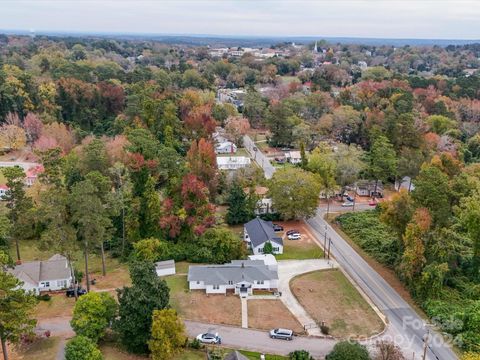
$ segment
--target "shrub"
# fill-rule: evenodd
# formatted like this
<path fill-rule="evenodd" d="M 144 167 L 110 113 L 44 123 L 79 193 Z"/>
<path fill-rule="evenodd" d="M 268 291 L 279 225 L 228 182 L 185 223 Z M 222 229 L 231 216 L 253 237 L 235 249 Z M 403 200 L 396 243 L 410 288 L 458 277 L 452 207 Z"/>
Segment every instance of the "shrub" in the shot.
<path fill-rule="evenodd" d="M 92 340 L 86 337 L 82 336 L 75 336 L 66 344 L 65 351 L 65 360 L 102 360 L 103 357 L 100 351 Z"/>
<path fill-rule="evenodd" d="M 343 341 L 336 344 L 331 352 L 326 356 L 326 360 L 370 360 L 369 354 L 365 346 L 358 344 L 360 343 L 347 341 Z"/>
<path fill-rule="evenodd" d="M 327 325 L 323 324 L 320 325 L 320 329 L 322 333 L 322 334 L 327 335 L 329 334 L 330 329 Z"/>
<path fill-rule="evenodd" d="M 396 263 L 397 257 L 398 238 L 394 230 L 379 220 L 379 212 L 374 210 L 373 211 L 355 212 L 347 213 L 337 217 L 336 219 L 341 226 L 342 230 L 357 244 L 370 255 L 380 262 L 391 267 Z"/>
<path fill-rule="evenodd" d="M 41 294 L 37 296 L 37 299 L 41 301 L 49 301 L 51 300 L 51 296 L 48 294 Z"/>
<path fill-rule="evenodd" d="M 297 350 L 290 353 L 289 354 L 289 359 L 292 360 L 313 360 L 313 358 L 308 351 L 304 350 Z"/>

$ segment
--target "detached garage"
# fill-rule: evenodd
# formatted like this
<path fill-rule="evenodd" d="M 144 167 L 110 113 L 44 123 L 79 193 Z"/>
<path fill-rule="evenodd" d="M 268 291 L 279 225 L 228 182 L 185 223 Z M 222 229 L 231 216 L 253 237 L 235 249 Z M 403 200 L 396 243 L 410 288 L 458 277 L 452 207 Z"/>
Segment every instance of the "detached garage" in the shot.
<path fill-rule="evenodd" d="M 175 268 L 175 264 L 174 260 L 169 260 L 165 261 L 155 262 L 156 272 L 159 277 L 160 276 L 174 275 L 176 273 Z"/>

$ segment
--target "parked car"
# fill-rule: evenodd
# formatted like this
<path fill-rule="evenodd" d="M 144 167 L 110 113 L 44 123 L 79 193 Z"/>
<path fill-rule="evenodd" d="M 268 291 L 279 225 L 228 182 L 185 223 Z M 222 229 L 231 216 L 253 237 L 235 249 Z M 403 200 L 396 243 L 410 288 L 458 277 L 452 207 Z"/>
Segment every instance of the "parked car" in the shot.
<path fill-rule="evenodd" d="M 354 205 L 354 203 L 352 202 L 345 202 L 340 206 L 345 207 L 353 207 Z"/>
<path fill-rule="evenodd" d="M 74 297 L 75 295 L 75 290 L 74 288 L 70 288 L 66 290 L 66 296 L 69 297 Z M 77 290 L 77 295 L 80 296 L 85 295 L 87 293 L 86 289 L 84 289 L 80 287 L 78 287 Z"/>
<path fill-rule="evenodd" d="M 354 202 L 354 198 L 353 198 L 349 195 L 347 195 L 346 198 L 349 202 Z"/>
<path fill-rule="evenodd" d="M 375 206 L 373 207 L 377 206 L 377 201 L 376 200 L 372 200 L 369 202 L 369 206 Z"/>
<path fill-rule="evenodd" d="M 269 334 L 272 339 L 277 339 L 292 340 L 293 338 L 293 331 L 288 329 L 283 329 L 279 328 L 277 329 L 272 329 L 269 333 Z"/>
<path fill-rule="evenodd" d="M 211 333 L 202 333 L 204 334 L 200 334 L 195 338 L 202 343 L 209 344 L 221 344 L 221 338 L 218 334 L 218 333 L 213 334 Z"/>
<path fill-rule="evenodd" d="M 287 235 L 288 239 L 291 240 L 300 240 L 301 238 L 301 237 L 300 233 L 295 233 Z"/>
<path fill-rule="evenodd" d="M 287 235 L 296 234 L 300 234 L 300 231 L 295 229 L 290 229 L 292 230 L 288 230 L 286 233 Z"/>
<path fill-rule="evenodd" d="M 282 158 L 276 157 L 275 160 L 277 164 L 285 164 L 286 162 L 286 158 Z"/>
<path fill-rule="evenodd" d="M 284 227 L 278 224 L 273 224 L 273 228 L 275 232 L 279 232 L 284 230 Z"/>

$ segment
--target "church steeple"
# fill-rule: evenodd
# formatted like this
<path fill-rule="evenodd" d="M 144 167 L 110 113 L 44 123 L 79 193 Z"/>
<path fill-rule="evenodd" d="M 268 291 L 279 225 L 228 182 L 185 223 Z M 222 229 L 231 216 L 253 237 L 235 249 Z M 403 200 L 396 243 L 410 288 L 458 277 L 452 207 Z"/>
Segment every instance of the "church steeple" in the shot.
<path fill-rule="evenodd" d="M 318 53 L 317 41 L 315 41 L 315 45 L 313 51 L 314 53 Z"/>

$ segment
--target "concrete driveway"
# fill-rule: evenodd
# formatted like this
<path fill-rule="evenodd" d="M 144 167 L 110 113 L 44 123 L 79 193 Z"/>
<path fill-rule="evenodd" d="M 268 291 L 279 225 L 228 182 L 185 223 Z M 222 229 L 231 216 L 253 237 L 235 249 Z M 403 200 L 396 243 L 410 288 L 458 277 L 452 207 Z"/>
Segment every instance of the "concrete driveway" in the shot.
<path fill-rule="evenodd" d="M 307 260 L 288 260 L 278 261 L 278 273 L 279 277 L 278 290 L 282 294 L 280 298 L 281 300 L 303 326 L 308 325 L 315 324 L 315 322 L 300 304 L 293 294 L 290 288 L 290 281 L 296 276 L 306 273 L 318 270 L 329 269 L 335 268 L 337 266 L 335 262 L 331 260 L 315 259 L 311 259 Z M 307 329 L 308 335 L 322 335 L 319 328 Z"/>

